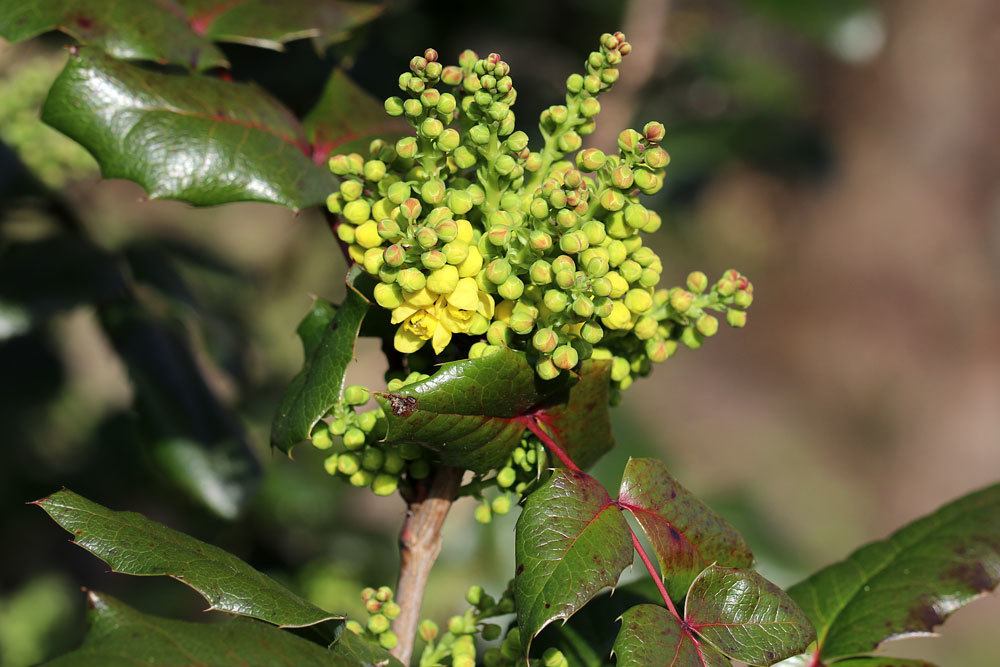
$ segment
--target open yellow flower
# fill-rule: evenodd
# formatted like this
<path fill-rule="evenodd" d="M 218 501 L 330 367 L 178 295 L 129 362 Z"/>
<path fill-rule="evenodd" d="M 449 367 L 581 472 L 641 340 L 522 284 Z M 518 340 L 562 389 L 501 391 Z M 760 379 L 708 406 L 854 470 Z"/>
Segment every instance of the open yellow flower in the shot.
<path fill-rule="evenodd" d="M 401 324 L 394 338 L 394 347 L 401 352 L 410 353 L 418 351 L 429 339 L 436 353 L 440 353 L 448 344 L 455 333 L 479 335 L 485 332 L 494 314 L 494 300 L 490 295 L 480 290 L 474 278 L 468 277 L 459 280 L 453 290 L 448 295 L 436 295 L 425 288 L 417 292 L 403 292 L 403 303 L 392 311 L 392 323 Z"/>

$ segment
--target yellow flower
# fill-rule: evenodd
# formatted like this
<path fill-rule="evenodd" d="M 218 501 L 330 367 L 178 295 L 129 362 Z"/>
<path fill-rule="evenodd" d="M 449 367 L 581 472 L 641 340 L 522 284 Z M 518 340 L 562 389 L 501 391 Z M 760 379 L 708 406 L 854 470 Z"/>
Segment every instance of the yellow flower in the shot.
<path fill-rule="evenodd" d="M 392 310 L 392 324 L 402 323 L 393 339 L 396 350 L 406 353 L 416 352 L 430 339 L 436 353 L 441 353 L 455 333 L 478 335 L 484 333 L 494 314 L 495 305 L 492 297 L 479 289 L 473 278 L 461 278 L 448 295 L 436 295 L 425 288 L 418 292 L 404 293 L 403 304 Z"/>

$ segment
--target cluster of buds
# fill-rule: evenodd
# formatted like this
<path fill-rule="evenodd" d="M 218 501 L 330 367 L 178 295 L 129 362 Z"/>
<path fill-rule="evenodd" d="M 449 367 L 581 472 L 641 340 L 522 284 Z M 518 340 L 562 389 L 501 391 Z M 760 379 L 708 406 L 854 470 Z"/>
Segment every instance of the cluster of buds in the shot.
<path fill-rule="evenodd" d="M 371 397 L 369 390 L 359 385 L 352 385 L 345 388 L 342 401 L 338 402 L 327 416 L 314 428 L 310 438 L 313 446 L 321 450 L 335 450 L 324 460 L 324 467 L 329 474 L 343 478 L 355 487 L 368 487 L 378 496 L 388 496 L 397 491 L 401 478 L 424 479 L 431 473 L 428 453 L 422 447 L 412 444 L 389 446 L 378 442 L 378 433 L 384 433 L 384 415 L 380 407 L 359 413 L 358 408 L 368 403 Z M 426 375 L 413 373 L 408 378 L 389 381 L 390 391 L 423 379 Z"/>
<path fill-rule="evenodd" d="M 400 614 L 401 608 L 393 599 L 393 592 L 388 586 L 383 586 L 377 589 L 366 588 L 361 592 L 361 597 L 368 615 L 368 620 L 363 627 L 358 621 L 348 620 L 346 624 L 347 629 L 359 635 L 366 636 L 377 642 L 384 648 L 388 650 L 395 648 L 398 642 L 398 638 L 390 629 L 391 622 Z"/>
<path fill-rule="evenodd" d="M 517 503 L 543 480 L 548 470 L 548 452 L 535 435 L 525 434 L 503 465 L 492 476 L 473 481 L 462 490 L 480 500 L 473 515 L 478 523 L 489 524 L 495 515 L 505 515 Z M 490 499 L 486 497 L 485 491 L 493 486 L 501 492 Z"/>
<path fill-rule="evenodd" d="M 544 144 L 538 152 L 530 150 L 526 133 L 515 130 L 513 106 L 517 96 L 507 63 L 494 53 L 482 59 L 469 50 L 461 54 L 458 66 L 442 66 L 433 48 L 414 58 L 398 80 L 402 95 L 385 100 L 386 112 L 407 119 L 416 131 L 392 145 L 378 139 L 371 144 L 368 159 L 357 153 L 331 157 L 330 167 L 342 180 L 339 191 L 330 196 L 327 207 L 338 216 L 337 232 L 353 259 L 378 280 L 373 295 L 398 327 L 393 343 L 400 352 L 413 354 L 428 343 L 440 355 L 456 335 L 469 336 L 469 358 L 491 354 L 505 347 L 525 351 L 542 379 L 552 379 L 596 355 L 615 359 L 618 389 L 671 355 L 680 341 L 691 347 L 714 332 L 710 310 L 735 311 L 726 320 L 739 327 L 745 320 L 740 301 L 717 289 L 657 290 L 663 266 L 657 254 L 644 244 L 642 234 L 657 231 L 662 220 L 638 200 L 661 189 L 669 156 L 661 145 L 665 126 L 655 121 L 620 133 L 615 155 L 591 148 L 581 150 L 584 137 L 594 131 L 600 94 L 616 83 L 619 64 L 632 48 L 621 33 L 601 35 L 599 48 L 588 55 L 585 72 L 568 77 L 566 101 L 542 111 L 540 123 Z"/>
<path fill-rule="evenodd" d="M 498 625 L 483 622 L 483 619 L 509 614 L 514 611 L 513 597 L 509 589 L 497 600 L 486 594 L 480 586 L 471 586 L 466 593 L 466 601 L 472 606 L 464 614 L 452 616 L 448 621 L 446 631 L 442 633 L 437 624 L 430 620 L 421 621 L 418 629 L 419 635 L 426 644 L 422 652 L 419 663 L 420 667 L 435 667 L 440 665 L 449 664 L 453 667 L 475 667 L 477 653 L 475 637 L 479 633 L 485 641 L 494 641 L 500 637 L 501 629 Z M 484 658 L 489 665 L 489 650 Z"/>

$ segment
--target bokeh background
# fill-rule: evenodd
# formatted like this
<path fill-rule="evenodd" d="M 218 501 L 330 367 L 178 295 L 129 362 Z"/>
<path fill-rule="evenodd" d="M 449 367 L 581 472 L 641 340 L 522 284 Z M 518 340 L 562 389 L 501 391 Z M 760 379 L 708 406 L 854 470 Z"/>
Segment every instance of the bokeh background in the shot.
<path fill-rule="evenodd" d="M 237 79 L 255 78 L 299 111 L 309 108 L 334 63 L 346 67 L 365 88 L 384 98 L 411 55 L 433 45 L 448 59 L 466 47 L 504 54 L 520 92 L 517 110 L 522 127 L 559 98 L 565 75 L 578 69 L 600 32 L 622 28 L 634 46 L 590 143 L 609 148 L 621 127 L 662 119 L 672 160 L 665 190 L 654 200 L 666 223 L 651 242 L 664 258 L 665 282 L 676 284 L 697 267 L 715 276 L 731 265 L 752 276 L 756 296 L 747 330 L 724 330 L 697 353 L 683 351 L 630 389 L 614 416 L 618 448 L 597 470 L 612 485 L 627 455 L 654 455 L 747 534 L 766 574 L 785 585 L 953 498 L 1000 478 L 1000 58 L 1000 3 L 993 1 L 693 0 L 442 2 L 395 2 L 372 26 L 320 57 L 306 41 L 279 53 L 225 45 Z M 355 611 L 360 586 L 393 583 L 402 502 L 348 489 L 323 473 L 319 454 L 301 446 L 294 462 L 267 450 L 268 425 L 282 390 L 302 361 L 294 328 L 314 295 L 339 299 L 345 266 L 321 216 L 254 204 L 199 210 L 172 202 L 148 202 L 134 184 L 100 181 L 90 157 L 37 121 L 38 107 L 65 58 L 63 38 L 51 36 L 15 47 L 0 41 L 0 413 L 4 444 L 0 475 L 0 666 L 27 666 L 72 647 L 83 633 L 81 585 L 109 591 L 144 609 L 181 617 L 199 614 L 199 598 L 176 582 L 111 575 L 28 502 L 64 485 L 112 507 L 135 509 L 235 552 L 333 611 Z M 496 593 L 511 572 L 513 515 L 479 528 L 467 501 L 454 509 L 424 612 L 440 621 L 462 608 L 462 591 L 475 582 Z M 957 612 L 939 637 L 891 642 L 890 654 L 931 659 L 944 666 L 991 667 L 1000 661 L 1000 600 L 993 596 Z M 384 365 L 374 343 L 362 342 L 352 378 L 378 386 Z M 197 441 L 211 443 L 207 457 L 190 454 Z"/>

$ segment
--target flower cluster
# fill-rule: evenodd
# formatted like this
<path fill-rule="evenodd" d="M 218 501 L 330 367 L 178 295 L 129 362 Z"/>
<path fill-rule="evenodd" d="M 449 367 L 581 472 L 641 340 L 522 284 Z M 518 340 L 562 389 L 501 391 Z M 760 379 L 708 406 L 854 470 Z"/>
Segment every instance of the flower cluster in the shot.
<path fill-rule="evenodd" d="M 525 434 L 503 465 L 499 467 L 495 475 L 475 480 L 463 487 L 463 494 L 472 496 L 480 500 L 474 511 L 474 518 L 480 523 L 486 524 L 491 522 L 494 515 L 506 515 L 515 503 L 541 483 L 545 477 L 549 467 L 548 453 L 537 437 L 531 434 Z M 495 486 L 501 492 L 491 499 L 486 497 L 485 491 Z"/>
<path fill-rule="evenodd" d="M 391 623 L 401 612 L 401 608 L 393 599 L 393 592 L 388 586 L 383 586 L 378 589 L 366 588 L 361 592 L 361 597 L 368 615 L 367 623 L 363 627 L 358 621 L 348 620 L 346 624 L 347 629 L 359 635 L 368 637 L 376 641 L 384 648 L 388 650 L 395 648 L 398 642 L 398 637 L 390 628 Z"/>
<path fill-rule="evenodd" d="M 731 326 L 743 326 L 753 287 L 737 272 L 728 272 L 710 289 L 705 274 L 692 273 L 685 288 L 658 289 L 663 266 L 641 235 L 659 229 L 661 218 L 639 200 L 661 189 L 669 156 L 662 146 L 665 127 L 656 121 L 620 133 L 614 155 L 583 146 L 583 138 L 594 131 L 600 94 L 616 83 L 619 65 L 632 48 L 621 33 L 601 35 L 599 48 L 588 55 L 584 73 L 568 77 L 566 101 L 542 111 L 540 125 L 544 146 L 532 152 L 526 133 L 516 130 L 513 107 L 517 97 L 508 65 L 497 53 L 481 58 L 469 50 L 460 55 L 458 65 L 442 66 L 433 48 L 414 58 L 398 82 L 402 94 L 385 100 L 387 114 L 405 118 L 416 131 L 392 144 L 376 139 L 367 158 L 355 153 L 331 157 L 330 168 L 343 180 L 327 205 L 338 217 L 337 233 L 353 260 L 378 280 L 373 296 L 398 326 L 393 343 L 399 351 L 412 354 L 429 344 L 438 355 L 459 335 L 468 338 L 468 355 L 473 358 L 507 347 L 525 351 L 542 379 L 551 379 L 593 357 L 613 359 L 615 383 L 620 389 L 674 353 L 679 342 L 693 348 L 715 333 L 719 322 L 709 311 L 723 313 Z"/>

